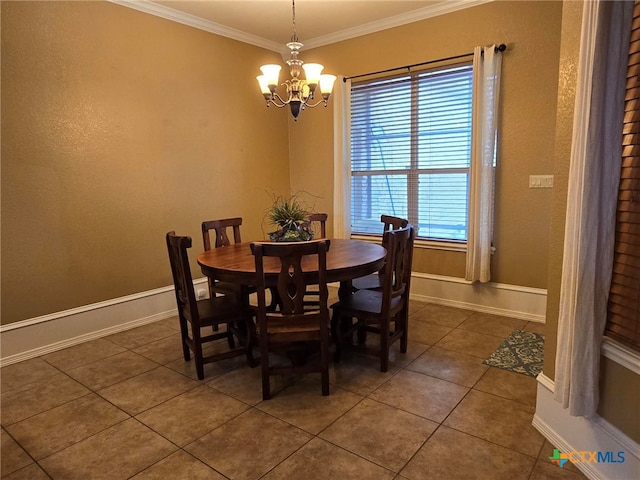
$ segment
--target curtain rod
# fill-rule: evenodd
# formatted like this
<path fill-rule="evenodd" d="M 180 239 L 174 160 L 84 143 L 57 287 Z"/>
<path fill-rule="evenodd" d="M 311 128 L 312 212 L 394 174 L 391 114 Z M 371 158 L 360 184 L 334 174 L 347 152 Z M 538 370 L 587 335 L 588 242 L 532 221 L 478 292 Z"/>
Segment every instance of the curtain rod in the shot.
<path fill-rule="evenodd" d="M 367 76 L 396 71 L 405 69 L 409 69 L 420 66 L 446 61 L 453 60 L 470 56 L 475 53 L 471 52 L 465 54 L 434 60 L 398 67 L 372 72 L 351 76 L 346 76 L 342 78 L 345 83 L 347 79 L 352 79 L 359 78 Z M 495 47 L 495 52 L 504 52 L 507 48 L 506 44 L 500 44 Z"/>

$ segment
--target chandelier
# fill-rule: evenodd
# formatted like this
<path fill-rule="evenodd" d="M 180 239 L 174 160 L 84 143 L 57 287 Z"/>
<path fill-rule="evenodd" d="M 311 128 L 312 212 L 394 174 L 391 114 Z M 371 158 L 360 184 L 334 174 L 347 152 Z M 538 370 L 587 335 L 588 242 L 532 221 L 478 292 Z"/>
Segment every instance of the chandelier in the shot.
<path fill-rule="evenodd" d="M 268 107 L 271 103 L 280 109 L 288 105 L 296 122 L 301 111 L 306 108 L 314 108 L 322 103 L 326 108 L 336 76 L 322 73 L 324 66 L 316 63 L 305 63 L 298 58 L 299 51 L 304 45 L 298 41 L 295 20 L 295 0 L 292 0 L 293 34 L 290 42 L 286 44 L 290 51 L 291 58 L 286 62 L 290 69 L 291 79 L 286 80 L 283 84 L 286 88 L 286 101 L 276 91 L 279 84 L 279 73 L 282 66 L 275 64 L 269 64 L 261 66 L 262 75 L 257 76 L 261 91 Z M 323 99 L 311 104 L 318 86 Z M 304 71 L 306 79 L 300 79 L 301 67 Z"/>

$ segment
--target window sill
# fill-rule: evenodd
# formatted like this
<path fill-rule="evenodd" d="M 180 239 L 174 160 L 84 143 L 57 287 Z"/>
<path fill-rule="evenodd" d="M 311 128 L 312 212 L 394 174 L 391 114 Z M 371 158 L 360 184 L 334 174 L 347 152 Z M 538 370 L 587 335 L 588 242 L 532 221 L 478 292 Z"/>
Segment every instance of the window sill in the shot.
<path fill-rule="evenodd" d="M 634 350 L 612 339 L 605 336 L 603 339 L 601 346 L 601 354 L 607 358 L 630 370 L 636 374 L 640 374 L 640 354 Z"/>
<path fill-rule="evenodd" d="M 467 247 L 466 243 L 427 240 L 417 239 L 414 244 L 414 248 L 419 248 L 435 250 L 441 250 L 461 252 L 467 252 Z M 365 241 L 373 243 L 381 243 L 381 236 L 357 235 L 351 235 L 351 239 Z"/>

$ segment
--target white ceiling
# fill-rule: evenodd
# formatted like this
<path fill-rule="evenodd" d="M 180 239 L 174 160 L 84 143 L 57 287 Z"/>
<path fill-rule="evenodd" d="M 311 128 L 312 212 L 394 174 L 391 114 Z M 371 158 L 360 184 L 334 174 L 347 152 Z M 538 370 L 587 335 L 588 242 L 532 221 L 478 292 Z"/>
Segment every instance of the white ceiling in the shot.
<path fill-rule="evenodd" d="M 307 49 L 378 31 L 488 2 L 492 0 L 301 0 L 296 0 L 296 28 L 299 39 Z M 291 0 L 110 0 L 116 3 L 248 43 L 279 52 L 283 51 L 293 32 Z"/>

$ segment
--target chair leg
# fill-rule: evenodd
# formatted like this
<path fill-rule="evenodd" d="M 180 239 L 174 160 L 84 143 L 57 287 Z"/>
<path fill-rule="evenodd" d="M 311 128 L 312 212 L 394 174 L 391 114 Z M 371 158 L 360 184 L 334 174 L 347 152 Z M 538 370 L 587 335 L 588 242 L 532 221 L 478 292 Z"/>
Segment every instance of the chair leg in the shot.
<path fill-rule="evenodd" d="M 381 372 L 387 372 L 389 365 L 389 319 L 382 319 L 380 326 L 380 366 Z"/>
<path fill-rule="evenodd" d="M 212 278 L 208 277 L 209 295 L 210 298 L 215 298 L 216 294 L 214 290 L 214 281 Z M 218 332 L 219 330 L 219 326 L 218 324 L 214 324 L 212 328 L 214 332 Z"/>
<path fill-rule="evenodd" d="M 400 343 L 400 349 L 401 353 L 406 353 L 408 344 L 408 307 L 406 306 L 400 314 L 400 316 L 402 323 L 401 327 L 402 329 L 402 333 Z"/>
<path fill-rule="evenodd" d="M 203 359 L 202 344 L 200 335 L 200 331 L 199 327 L 193 329 L 194 356 L 194 359 L 196 370 L 198 380 L 204 380 L 204 368 Z"/>
<path fill-rule="evenodd" d="M 235 340 L 233 335 L 232 330 L 228 324 L 227 327 L 227 339 L 228 345 L 230 349 L 235 349 Z M 217 328 L 213 329 L 217 331 Z"/>
<path fill-rule="evenodd" d="M 250 315 L 249 317 L 245 317 L 245 321 L 246 335 L 245 341 L 246 355 L 249 366 L 252 368 L 256 367 L 258 363 L 253 356 L 253 348 L 256 343 L 256 333 L 255 324 L 253 323 L 253 319 Z"/>
<path fill-rule="evenodd" d="M 268 341 L 266 337 L 267 333 L 265 332 L 261 332 L 260 341 L 260 351 L 261 359 L 260 357 L 262 380 L 262 384 L 263 400 L 268 400 L 271 398 L 270 389 L 269 368 L 269 364 Z"/>
<path fill-rule="evenodd" d="M 341 340 L 339 328 L 340 321 L 341 319 L 338 313 L 334 311 L 330 322 L 331 334 L 333 338 L 335 345 L 334 362 L 340 363 L 341 359 Z"/>
<path fill-rule="evenodd" d="M 182 340 L 183 356 L 185 361 L 190 361 L 191 358 L 189 346 L 187 342 L 188 336 L 188 330 L 187 321 L 183 319 L 180 319 L 181 338 Z"/>
<path fill-rule="evenodd" d="M 322 395 L 326 396 L 330 394 L 329 381 L 329 350 L 328 346 L 329 342 L 329 334 L 328 329 L 324 329 L 320 334 L 321 335 L 320 342 L 320 357 L 321 375 L 321 379 Z"/>
<path fill-rule="evenodd" d="M 267 364 L 266 366 L 264 360 L 262 363 L 262 382 L 263 400 L 269 400 L 271 397 L 270 391 L 270 387 L 269 370 Z"/>
<path fill-rule="evenodd" d="M 367 332 L 364 328 L 359 328 L 357 331 L 357 335 L 358 345 L 362 345 L 366 344 Z"/>

